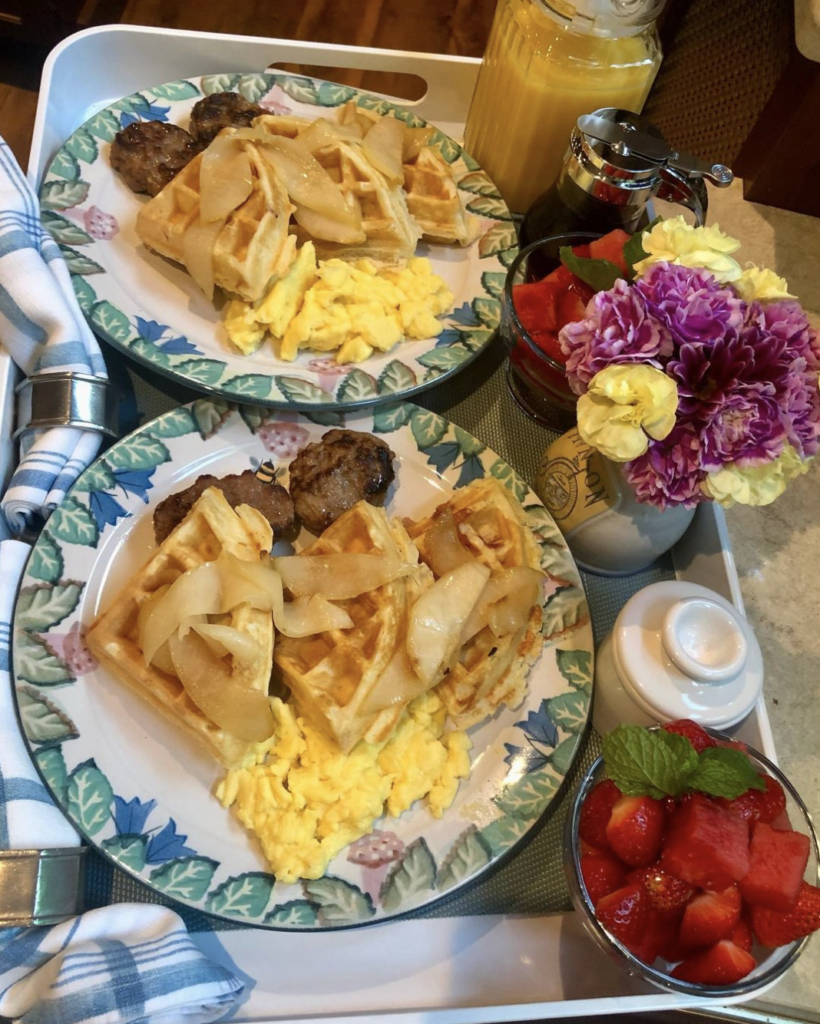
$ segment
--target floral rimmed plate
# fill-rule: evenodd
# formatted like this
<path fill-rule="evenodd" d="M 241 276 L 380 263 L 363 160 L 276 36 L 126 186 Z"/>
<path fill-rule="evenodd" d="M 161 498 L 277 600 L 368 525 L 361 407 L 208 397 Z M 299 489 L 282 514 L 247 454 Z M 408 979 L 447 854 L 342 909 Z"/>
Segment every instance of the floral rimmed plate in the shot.
<path fill-rule="evenodd" d="M 241 402 L 300 408 L 319 406 L 357 408 L 412 395 L 464 368 L 489 342 L 500 320 L 500 300 L 506 269 L 515 253 L 516 236 L 511 217 L 496 188 L 474 160 L 454 141 L 438 131 L 431 141 L 453 166 L 471 210 L 482 219 L 482 236 L 468 248 L 421 244 L 416 252 L 430 257 L 435 271 L 447 280 L 455 297 L 454 311 L 442 318 L 446 326 L 439 338 L 399 343 L 390 353 L 376 353 L 361 364 L 340 366 L 319 353 L 301 353 L 293 363 L 277 360 L 268 342 L 251 356 L 242 356 L 228 343 L 218 309 L 201 293 L 183 268 L 148 251 L 135 232 L 136 213 L 148 197 L 134 195 L 109 164 L 110 143 L 120 129 L 135 121 L 160 120 L 187 126 L 191 109 L 204 95 L 233 90 L 271 112 L 334 118 L 334 108 L 354 98 L 361 107 L 383 113 L 390 111 L 413 127 L 426 123 L 406 109 L 352 88 L 310 78 L 275 74 L 222 74 L 182 80 L 148 88 L 116 102 L 94 115 L 67 140 L 49 167 L 40 192 L 43 221 L 66 257 L 80 306 L 95 332 L 132 358 L 193 388 Z"/>
<path fill-rule="evenodd" d="M 593 641 L 586 600 L 573 559 L 550 515 L 511 467 L 472 436 L 433 413 L 403 402 L 333 418 L 350 428 L 384 436 L 400 461 L 387 512 L 417 518 L 428 513 L 454 490 L 488 473 L 515 492 L 531 515 L 545 571 L 545 650 L 530 674 L 528 697 L 516 711 L 505 709 L 473 729 L 472 774 L 461 786 L 453 805 L 439 821 L 418 804 L 399 818 L 376 822 L 390 860 L 375 867 L 357 862 L 349 847 L 332 862 L 325 878 L 296 885 L 279 884 L 267 870 L 257 842 L 210 793 L 222 773 L 206 750 L 94 663 L 84 643 L 84 629 L 146 560 L 153 545 L 152 512 L 157 503 L 205 472 L 223 475 L 252 467 L 265 474 L 283 471 L 300 449 L 326 431 L 312 415 L 200 400 L 159 417 L 115 445 L 86 471 L 48 522 L 32 552 L 18 597 L 13 628 L 13 665 L 20 716 L 31 752 L 54 797 L 89 842 L 151 888 L 206 912 L 250 925 L 307 930 L 359 925 L 396 916 L 433 901 L 485 871 L 527 834 L 554 798 L 574 758 L 590 709 Z"/>

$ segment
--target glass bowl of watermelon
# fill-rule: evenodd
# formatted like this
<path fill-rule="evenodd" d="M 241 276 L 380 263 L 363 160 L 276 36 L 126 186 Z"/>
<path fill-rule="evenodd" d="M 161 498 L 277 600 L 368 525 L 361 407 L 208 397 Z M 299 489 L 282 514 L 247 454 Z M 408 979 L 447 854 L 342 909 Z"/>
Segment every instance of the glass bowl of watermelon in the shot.
<path fill-rule="evenodd" d="M 573 796 L 565 833 L 564 865 L 573 905 L 593 939 L 634 975 L 662 989 L 715 999 L 759 994 L 776 982 L 797 958 L 820 925 L 817 840 L 805 804 L 783 773 L 768 758 L 744 745 L 686 720 L 650 730 L 622 725 L 604 738 L 604 754 L 591 766 Z M 676 778 L 674 765 L 689 766 Z M 680 745 L 688 742 L 695 754 Z"/>
<path fill-rule="evenodd" d="M 627 271 L 622 249 L 630 236 L 618 229 L 602 237 L 586 232 L 558 235 L 536 241 L 521 250 L 511 265 L 506 278 L 500 333 L 508 352 L 507 376 L 511 393 L 525 412 L 537 421 L 550 426 L 569 426 L 574 422 L 577 397 L 569 387 L 565 368 L 566 356 L 562 353 L 558 338 L 559 330 L 568 323 L 584 318 L 586 307 L 595 290 L 562 264 L 559 253 L 562 248 L 569 246 L 577 256 L 606 259 Z"/>

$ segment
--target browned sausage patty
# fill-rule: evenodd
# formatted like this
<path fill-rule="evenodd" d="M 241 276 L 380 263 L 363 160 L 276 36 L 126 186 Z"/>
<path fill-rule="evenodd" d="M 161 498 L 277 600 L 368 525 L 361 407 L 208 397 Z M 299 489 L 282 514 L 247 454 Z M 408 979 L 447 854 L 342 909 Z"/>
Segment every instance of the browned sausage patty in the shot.
<path fill-rule="evenodd" d="M 271 524 L 274 541 L 289 533 L 294 525 L 294 507 L 289 494 L 281 485 L 263 482 L 249 469 L 240 474 L 224 476 L 220 478 L 210 475 L 202 475 L 189 487 L 163 500 L 155 510 L 153 519 L 154 531 L 157 543 L 161 544 L 172 531 L 186 516 L 202 493 L 211 486 L 219 487 L 232 507 L 247 503 L 257 509 Z"/>
<path fill-rule="evenodd" d="M 200 148 L 205 148 L 225 127 L 249 127 L 254 119 L 264 113 L 262 108 L 248 101 L 237 93 L 228 92 L 211 94 L 196 102 L 191 115 L 190 131 Z"/>
<path fill-rule="evenodd" d="M 385 442 L 367 433 L 341 429 L 334 429 L 326 433 L 320 442 L 309 445 L 303 449 L 290 465 L 290 491 L 298 517 L 310 532 L 318 536 L 344 512 L 362 499 L 376 506 L 383 506 L 387 490 L 395 475 L 392 463 L 395 455 Z"/>
<path fill-rule="evenodd" d="M 117 134 L 111 146 L 110 161 L 113 168 L 120 173 L 132 191 L 156 196 L 196 154 L 198 150 L 194 140 L 188 132 L 178 126 L 158 121 L 133 122 Z"/>

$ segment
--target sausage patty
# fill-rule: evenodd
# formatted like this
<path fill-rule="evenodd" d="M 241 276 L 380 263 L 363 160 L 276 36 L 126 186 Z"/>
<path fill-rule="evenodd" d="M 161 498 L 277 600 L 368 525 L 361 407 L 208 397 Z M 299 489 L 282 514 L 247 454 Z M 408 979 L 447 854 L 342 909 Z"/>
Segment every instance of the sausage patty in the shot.
<path fill-rule="evenodd" d="M 195 141 L 187 131 L 175 125 L 158 121 L 133 122 L 117 134 L 111 145 L 110 160 L 112 167 L 121 174 L 132 191 L 155 196 L 188 164 L 198 151 Z"/>
<path fill-rule="evenodd" d="M 200 148 L 205 148 L 225 127 L 249 127 L 254 119 L 264 113 L 263 108 L 251 103 L 237 93 L 226 92 L 208 95 L 196 103 L 191 114 L 190 131 Z"/>
<path fill-rule="evenodd" d="M 242 504 L 252 505 L 268 520 L 272 528 L 274 542 L 289 533 L 294 525 L 294 507 L 289 494 L 281 485 L 263 482 L 249 469 L 240 474 L 224 476 L 220 478 L 210 475 L 200 476 L 191 486 L 163 500 L 155 510 L 153 518 L 154 531 L 157 543 L 161 544 L 172 531 L 186 516 L 202 493 L 211 486 L 218 487 L 233 508 Z"/>
<path fill-rule="evenodd" d="M 324 435 L 321 442 L 310 444 L 301 451 L 290 465 L 290 490 L 297 516 L 311 533 L 319 535 L 343 513 L 362 499 L 376 506 L 383 506 L 387 490 L 395 475 L 392 463 L 395 456 L 387 444 L 371 434 L 335 428 Z"/>

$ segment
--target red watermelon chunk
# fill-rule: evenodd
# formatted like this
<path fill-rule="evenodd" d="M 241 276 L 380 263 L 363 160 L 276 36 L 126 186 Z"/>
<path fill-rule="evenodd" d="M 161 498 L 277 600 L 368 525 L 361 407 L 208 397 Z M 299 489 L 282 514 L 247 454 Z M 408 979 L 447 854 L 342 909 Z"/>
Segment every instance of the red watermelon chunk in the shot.
<path fill-rule="evenodd" d="M 559 294 L 556 288 L 548 286 L 545 281 L 518 284 L 513 287 L 513 300 L 516 313 L 522 325 L 531 335 L 538 332 L 557 330 L 557 305 Z"/>
<path fill-rule="evenodd" d="M 589 254 L 591 258 L 608 260 L 617 266 L 625 274 L 628 268 L 623 249 L 631 236 L 621 229 L 615 229 L 602 237 L 592 242 L 589 247 Z M 578 255 L 581 255 L 577 246 L 573 251 Z"/>
<path fill-rule="evenodd" d="M 748 826 L 747 822 L 709 800 L 696 794 L 678 810 L 671 820 L 670 829 L 662 851 L 661 864 L 665 870 L 694 886 L 715 891 L 722 891 L 747 874 L 750 862 L 748 846 Z"/>
<path fill-rule="evenodd" d="M 808 836 L 792 831 L 780 831 L 765 823 L 759 821 L 754 824 L 750 846 L 750 865 L 748 873 L 741 879 L 740 886 L 744 900 L 751 905 L 779 911 L 790 911 L 796 903 L 808 860 L 810 845 Z"/>

